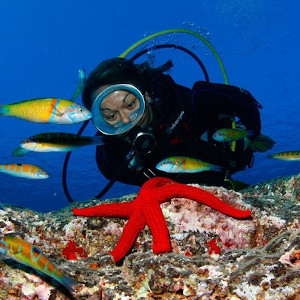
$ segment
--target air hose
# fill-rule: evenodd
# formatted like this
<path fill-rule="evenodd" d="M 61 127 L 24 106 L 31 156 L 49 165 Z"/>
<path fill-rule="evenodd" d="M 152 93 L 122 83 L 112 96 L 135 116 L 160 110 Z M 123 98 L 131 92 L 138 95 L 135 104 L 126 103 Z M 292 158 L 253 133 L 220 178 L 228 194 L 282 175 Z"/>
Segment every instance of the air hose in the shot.
<path fill-rule="evenodd" d="M 191 35 L 199 39 L 210 49 L 217 60 L 224 78 L 225 84 L 229 85 L 228 77 L 221 59 L 216 51 L 209 41 L 199 34 L 193 31 L 186 29 L 168 29 L 150 35 L 142 39 L 135 43 L 124 51 L 119 57 L 124 58 L 130 53 L 143 44 L 147 42 L 160 36 L 175 33 L 182 33 Z M 204 65 L 200 59 L 192 52 L 184 47 L 172 44 L 160 44 L 142 50 L 136 53 L 131 59 L 133 61 L 135 60 L 149 51 L 154 49 L 154 50 L 162 48 L 173 48 L 178 49 L 185 52 L 191 56 L 200 66 L 203 72 L 206 81 L 209 82 L 208 74 Z M 70 158 L 71 152 L 68 152 L 66 155 L 63 167 L 62 177 L 63 185 L 64 192 L 70 204 L 74 201 L 69 192 L 67 186 L 67 168 L 68 162 Z M 109 182 L 95 198 L 100 198 L 104 196 L 108 191 L 112 187 L 116 180 L 116 178 L 109 181 Z M 78 135 L 80 135 L 88 124 L 87 120 L 78 131 Z M 233 142 L 232 147 L 232 151 L 236 150 L 235 149 L 235 142 Z M 235 122 L 233 121 L 232 127 L 235 128 Z"/>
<path fill-rule="evenodd" d="M 220 58 L 218 54 L 214 48 L 209 42 L 209 41 L 199 34 L 193 31 L 186 29 L 167 29 L 169 30 L 164 30 L 150 35 L 146 37 L 135 43 L 124 51 L 123 53 L 119 55 L 119 57 L 124 58 L 131 52 L 137 48 L 137 47 L 150 40 L 158 37 L 164 35 L 172 33 L 183 33 L 188 34 L 194 36 L 199 39 L 204 43 L 207 45 L 207 46 L 212 52 L 216 58 L 218 62 L 222 72 L 224 78 L 225 84 L 229 84 L 227 74 L 221 59 Z"/>

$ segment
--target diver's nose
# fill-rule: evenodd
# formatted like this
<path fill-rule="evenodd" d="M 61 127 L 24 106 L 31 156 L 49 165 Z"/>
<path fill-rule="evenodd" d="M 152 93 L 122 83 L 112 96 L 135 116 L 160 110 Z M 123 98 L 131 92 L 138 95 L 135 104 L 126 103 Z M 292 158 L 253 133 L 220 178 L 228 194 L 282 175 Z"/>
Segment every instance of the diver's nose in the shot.
<path fill-rule="evenodd" d="M 130 118 L 128 113 L 121 112 L 120 115 L 121 120 L 122 124 L 127 124 L 131 122 Z"/>

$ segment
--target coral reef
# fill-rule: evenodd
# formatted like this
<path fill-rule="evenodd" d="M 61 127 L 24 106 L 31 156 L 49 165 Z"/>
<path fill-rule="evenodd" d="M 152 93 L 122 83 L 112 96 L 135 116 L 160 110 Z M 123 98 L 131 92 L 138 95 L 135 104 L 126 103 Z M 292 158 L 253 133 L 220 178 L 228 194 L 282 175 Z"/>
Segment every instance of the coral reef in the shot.
<path fill-rule="evenodd" d="M 79 283 L 77 292 L 68 291 L 53 279 L 40 275 L 33 270 L 0 256 L 0 299 L 50 299 L 133 299 L 236 299 L 299 299 L 300 289 L 300 175 L 265 182 L 238 192 L 218 187 L 201 187 L 215 195 L 233 207 L 252 210 L 252 219 L 240 220 L 227 216 L 211 208 L 185 198 L 175 198 L 161 206 L 169 230 L 172 252 L 157 255 L 152 253 L 152 237 L 148 226 L 141 232 L 129 253 L 123 260 L 116 264 L 109 253 L 117 244 L 127 220 L 118 218 L 78 217 L 72 215 L 72 208 L 94 206 L 101 202 L 96 199 L 71 205 L 61 211 L 48 213 L 41 213 L 9 206 L 6 211 L 0 210 L 0 237 L 8 233 L 16 233 L 42 251 L 61 270 Z M 128 195 L 117 199 L 107 199 L 105 203 L 132 201 L 136 195 Z"/>

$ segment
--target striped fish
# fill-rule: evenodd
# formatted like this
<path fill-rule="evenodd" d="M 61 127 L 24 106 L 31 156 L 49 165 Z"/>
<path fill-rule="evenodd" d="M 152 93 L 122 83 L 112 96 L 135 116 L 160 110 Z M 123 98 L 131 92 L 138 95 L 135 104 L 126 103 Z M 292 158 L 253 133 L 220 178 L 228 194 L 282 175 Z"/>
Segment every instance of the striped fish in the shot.
<path fill-rule="evenodd" d="M 25 153 L 17 149 L 13 154 L 15 156 L 22 156 L 26 154 L 26 151 L 43 152 L 58 152 L 71 151 L 75 149 L 83 146 L 94 145 L 99 145 L 103 144 L 103 138 L 100 136 L 90 136 L 92 137 L 78 135 L 69 133 L 59 133 L 55 132 L 53 133 L 42 133 L 28 138 L 22 142 L 21 141 L 20 147 L 25 150 Z"/>
<path fill-rule="evenodd" d="M 300 161 L 300 151 L 285 151 L 287 152 L 282 152 L 269 155 L 267 156 L 274 159 L 277 159 L 287 161 Z"/>
<path fill-rule="evenodd" d="M 78 283 L 71 278 L 65 275 L 52 263 L 45 257 L 41 251 L 29 243 L 19 237 L 12 235 L 5 235 L 0 241 L 0 254 L 5 255 L 10 258 L 20 263 L 30 267 L 36 270 L 53 278 L 66 287 L 67 289 L 75 291 L 76 286 Z"/>
<path fill-rule="evenodd" d="M 0 172 L 3 173 L 13 176 L 26 178 L 29 179 L 45 179 L 49 177 L 49 174 L 47 173 L 42 169 L 37 166 L 28 164 L 0 164 Z"/>
<path fill-rule="evenodd" d="M 196 159 L 187 157 L 177 156 L 173 156 L 175 157 L 170 157 L 163 160 L 159 162 L 156 166 L 157 169 L 168 173 L 197 173 L 205 171 L 221 171 L 222 169 L 221 167 L 213 164 Z"/>
<path fill-rule="evenodd" d="M 38 99 L 26 100 L 20 102 L 4 105 L 0 105 L 0 116 L 11 116 L 19 118 L 33 122 L 42 123 L 71 124 L 82 122 L 87 120 L 91 118 L 92 116 L 91 112 L 82 106 L 74 102 L 67 100 L 55 98 L 42 98 Z"/>
<path fill-rule="evenodd" d="M 236 128 L 223 128 L 221 129 L 216 131 L 213 135 L 213 139 L 219 142 L 231 142 L 239 140 L 244 138 L 248 136 L 250 136 L 254 134 L 253 131 Z"/>

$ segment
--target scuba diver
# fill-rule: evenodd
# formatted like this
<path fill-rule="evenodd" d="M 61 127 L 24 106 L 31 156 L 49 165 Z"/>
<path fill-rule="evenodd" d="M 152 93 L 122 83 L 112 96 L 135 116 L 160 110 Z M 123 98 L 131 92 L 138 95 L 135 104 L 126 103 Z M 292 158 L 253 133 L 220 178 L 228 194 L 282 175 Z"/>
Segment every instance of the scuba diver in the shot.
<path fill-rule="evenodd" d="M 235 86 L 204 81 L 196 81 L 191 89 L 176 83 L 170 75 L 164 73 L 172 67 L 171 60 L 159 67 L 155 68 L 146 63 L 136 64 L 133 60 L 119 57 L 106 60 L 99 64 L 88 76 L 82 95 L 83 103 L 93 114 L 93 123 L 102 137 L 104 144 L 96 147 L 96 159 L 99 170 L 107 179 L 133 185 L 141 185 L 150 178 L 156 176 L 167 177 L 182 183 L 193 183 L 222 186 L 228 186 L 228 180 L 232 174 L 252 166 L 253 162 L 253 153 L 257 151 L 263 152 L 272 148 L 274 141 L 265 136 L 261 135 L 260 105 L 247 90 Z M 175 156 L 192 158 L 221 167 L 217 170 L 212 169 L 204 172 L 189 173 L 185 172 L 175 173 L 165 172 L 156 168 L 157 164 L 166 158 Z M 244 138 L 231 142 L 221 142 L 214 139 L 214 134 L 220 129 L 233 127 L 233 121 L 236 127 L 242 129 L 249 134 Z"/>

